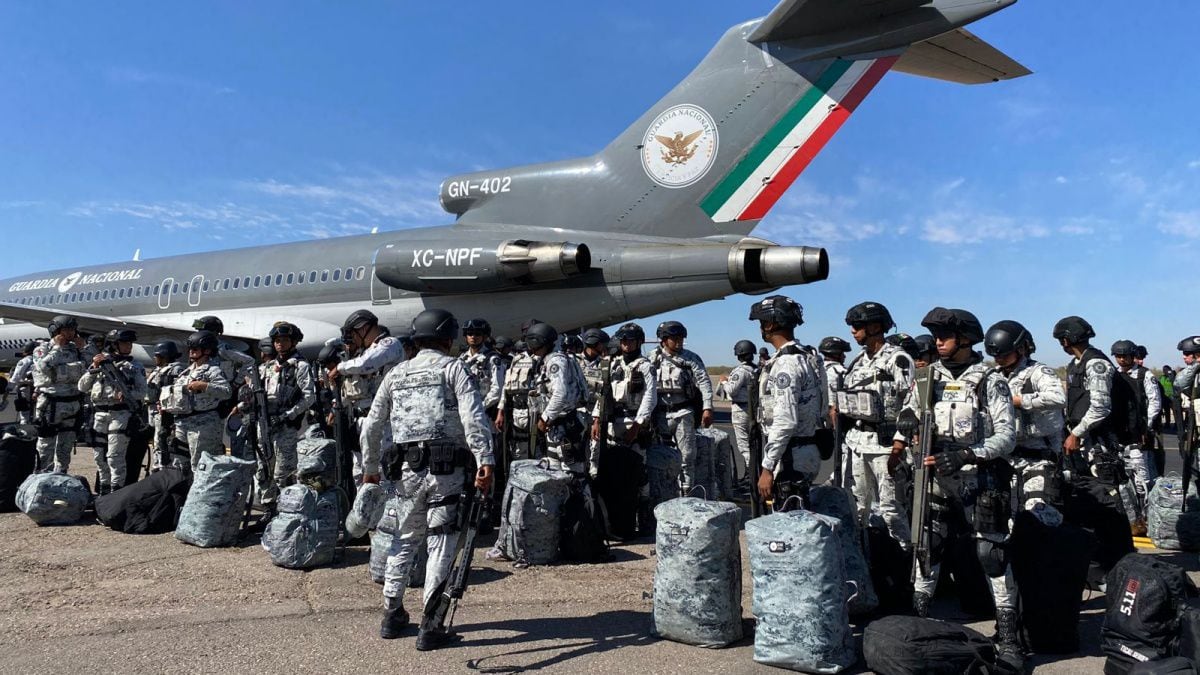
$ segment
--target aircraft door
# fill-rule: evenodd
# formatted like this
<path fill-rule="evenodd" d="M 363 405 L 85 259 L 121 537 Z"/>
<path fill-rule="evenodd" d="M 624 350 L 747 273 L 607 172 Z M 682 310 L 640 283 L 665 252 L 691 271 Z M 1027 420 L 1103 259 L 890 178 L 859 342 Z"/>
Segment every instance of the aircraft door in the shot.
<path fill-rule="evenodd" d="M 168 309 L 170 305 L 172 287 L 175 283 L 175 279 L 172 277 L 167 277 L 162 280 L 158 296 L 158 308 L 162 310 Z"/>
<path fill-rule="evenodd" d="M 195 307 L 199 306 L 205 275 L 196 275 L 190 281 L 187 300 L 190 307 Z"/>
<path fill-rule="evenodd" d="M 392 299 L 392 287 L 382 282 L 375 273 L 378 260 L 382 251 L 393 248 L 395 244 L 388 244 L 384 247 L 376 251 L 375 255 L 372 262 L 371 279 L 371 301 L 373 305 L 383 305 L 390 304 Z"/>

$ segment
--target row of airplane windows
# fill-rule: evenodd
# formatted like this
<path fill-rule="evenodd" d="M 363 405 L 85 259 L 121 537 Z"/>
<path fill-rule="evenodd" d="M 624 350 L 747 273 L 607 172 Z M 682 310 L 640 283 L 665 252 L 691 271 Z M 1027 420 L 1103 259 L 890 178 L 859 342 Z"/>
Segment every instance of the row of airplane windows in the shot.
<path fill-rule="evenodd" d="M 221 279 L 211 282 L 206 279 L 202 283 L 201 292 L 208 293 L 242 290 L 253 288 L 361 280 L 365 278 L 366 271 L 364 266 L 341 269 L 260 275 Z M 195 290 L 188 281 L 182 284 L 175 282 L 169 289 L 159 285 L 56 294 L 6 299 L 6 301 L 24 305 L 41 306 L 131 298 L 157 298 L 161 291 L 174 295 L 186 295 Z"/>

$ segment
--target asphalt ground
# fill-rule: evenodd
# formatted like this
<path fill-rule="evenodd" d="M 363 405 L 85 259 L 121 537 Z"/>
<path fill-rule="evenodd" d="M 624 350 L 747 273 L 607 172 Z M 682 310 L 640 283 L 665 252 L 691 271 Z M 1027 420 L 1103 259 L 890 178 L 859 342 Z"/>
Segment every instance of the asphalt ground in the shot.
<path fill-rule="evenodd" d="M 138 536 L 119 534 L 96 523 L 40 528 L 22 514 L 0 514 L 0 673 L 123 672 L 257 672 L 261 673 L 462 672 L 504 673 L 538 669 L 558 672 L 725 673 L 778 672 L 752 662 L 751 580 L 743 551 L 743 614 L 748 636 L 730 648 L 706 650 L 654 638 L 650 633 L 651 597 L 655 560 L 651 540 L 615 546 L 613 562 L 593 565 L 558 565 L 522 569 L 482 559 L 492 537 L 483 538 L 475 556 L 470 586 L 454 621 L 463 641 L 437 652 L 415 652 L 412 636 L 386 642 L 377 637 L 382 594 L 367 574 L 368 547 L 351 547 L 338 565 L 304 572 L 274 567 L 254 537 L 233 548 L 201 549 L 182 544 L 169 535 Z M 1093 593 L 1086 597 L 1081 623 L 1082 653 L 1069 657 L 1034 656 L 1035 673 L 1100 673 L 1103 665 L 1098 638 L 1105 597 Z M 992 621 L 975 621 L 960 613 L 954 597 L 935 602 L 933 616 L 964 622 L 988 636 Z M 1196 554 L 1145 551 L 1182 565 L 1200 582 Z M 92 473 L 90 451 L 80 447 L 73 464 L 77 473 Z M 411 610 L 420 604 L 419 590 L 409 590 L 405 605 Z"/>

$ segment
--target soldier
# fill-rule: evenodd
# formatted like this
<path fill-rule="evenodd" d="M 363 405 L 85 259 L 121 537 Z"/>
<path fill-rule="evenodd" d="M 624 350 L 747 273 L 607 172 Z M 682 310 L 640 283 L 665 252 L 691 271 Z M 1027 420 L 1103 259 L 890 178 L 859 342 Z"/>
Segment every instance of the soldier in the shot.
<path fill-rule="evenodd" d="M 275 358 L 258 366 L 266 396 L 269 434 L 274 462 L 274 490 L 267 490 L 263 502 L 269 503 L 279 491 L 295 482 L 298 458 L 297 446 L 305 415 L 316 401 L 315 382 L 310 364 L 297 355 L 296 350 L 303 338 L 301 330 L 290 322 L 282 321 L 274 324 L 269 333 L 276 353 Z"/>
<path fill-rule="evenodd" d="M 903 332 L 897 332 L 886 337 L 885 339 L 888 344 L 899 347 L 911 357 L 915 359 L 919 352 L 920 348 L 913 337 Z"/>
<path fill-rule="evenodd" d="M 955 535 L 975 539 L 977 556 L 988 579 L 996 610 L 998 657 L 1020 670 L 1024 662 L 1017 631 L 1017 590 L 1005 544 L 1008 537 L 1012 474 L 1007 458 L 1014 448 L 1016 435 L 1012 396 L 1003 374 L 983 364 L 983 356 L 971 348 L 985 338 L 977 317 L 965 310 L 934 307 L 921 322 L 934 335 L 941 361 L 931 366 L 934 392 L 934 437 L 924 466 L 937 469 L 929 493 L 934 531 L 932 560 L 939 561 L 949 537 Z M 918 565 L 913 604 L 918 616 L 925 617 L 938 580 L 938 561 L 928 573 Z M 902 451 L 918 425 L 916 396 L 910 396 L 900 418 L 895 449 Z M 951 532 L 950 523 L 958 523 L 964 532 Z"/>
<path fill-rule="evenodd" d="M 584 344 L 580 336 L 575 334 L 571 334 L 563 336 L 562 347 L 563 352 L 570 356 L 577 357 L 583 352 Z"/>
<path fill-rule="evenodd" d="M 641 354 L 645 338 L 644 330 L 637 323 L 628 323 L 621 326 L 614 335 L 620 346 L 620 356 L 610 359 L 608 392 L 612 405 L 606 420 L 600 420 L 599 398 L 593 409 L 591 435 L 593 440 L 600 440 L 600 424 L 606 424 L 610 443 L 629 447 L 640 458 L 644 468 L 646 459 L 646 443 L 649 437 L 650 425 L 657 402 L 657 379 L 652 364 Z M 643 471 L 638 489 L 637 517 L 642 535 L 653 533 L 653 520 L 649 511 L 649 486 Z"/>
<path fill-rule="evenodd" d="M 542 358 L 528 351 L 526 343 L 523 338 L 514 345 L 514 357 L 504 379 L 504 389 L 495 420 L 496 428 L 506 435 L 504 466 L 506 467 L 511 460 L 533 458 L 539 453 L 538 448 L 529 449 L 530 440 L 534 435 L 534 418 L 530 411 L 530 395 L 542 364 Z M 522 328 L 523 335 L 533 325 L 541 322 L 531 318 Z"/>
<path fill-rule="evenodd" d="M 398 455 L 404 459 L 403 468 L 387 478 L 400 481 L 402 496 L 411 502 L 389 551 L 383 591 L 384 612 L 379 635 L 386 640 L 399 637 L 410 619 L 401 602 L 422 537 L 428 548 L 424 593 L 424 606 L 450 570 L 458 540 L 457 513 L 464 482 L 464 452 L 469 449 L 478 467 L 474 488 L 485 492 L 491 487 L 493 463 L 491 426 L 484 413 L 480 391 L 463 364 L 447 354 L 460 329 L 454 317 L 444 310 L 427 309 L 413 319 L 413 340 L 420 351 L 415 358 L 397 365 L 385 376 L 365 422 L 364 483 L 379 483 L 385 427 L 389 427 Z M 415 646 L 423 651 L 443 646 L 454 638 L 449 632 L 421 630 Z"/>
<path fill-rule="evenodd" d="M 661 439 L 672 441 L 682 454 L 682 494 L 687 496 L 695 482 L 698 469 L 696 465 L 696 424 L 706 428 L 712 425 L 712 383 L 702 359 L 683 346 L 687 335 L 686 327 L 676 321 L 667 321 L 660 324 L 656 332 L 661 344 L 650 356 L 650 361 L 657 371 L 659 397 L 655 427 Z M 711 475 L 711 467 L 699 473 Z M 698 408 L 700 412 L 699 420 L 695 419 Z"/>
<path fill-rule="evenodd" d="M 485 319 L 471 319 L 463 324 L 462 332 L 468 347 L 459 357 L 477 382 L 483 396 L 485 411 L 490 419 L 495 417 L 502 392 L 506 368 L 503 360 L 497 352 L 486 344 L 492 333 L 490 324 Z"/>
<path fill-rule="evenodd" d="M 933 336 L 929 334 L 920 334 L 913 339 L 916 344 L 916 353 L 914 357 L 915 368 L 922 368 L 930 365 L 938 360 L 938 353 L 935 340 Z"/>
<path fill-rule="evenodd" d="M 849 344 L 843 339 L 834 336 L 830 336 L 822 339 L 818 346 L 818 351 L 823 358 L 828 389 L 828 398 L 831 409 L 836 407 L 836 392 L 842 388 L 842 382 L 846 372 L 845 359 L 846 355 L 851 349 Z"/>
<path fill-rule="evenodd" d="M 407 335 L 401 335 L 396 338 L 400 344 L 405 361 L 415 357 L 417 353 L 417 350 L 411 337 Z"/>
<path fill-rule="evenodd" d="M 260 361 L 265 364 L 275 358 L 276 352 L 273 340 L 269 337 L 260 340 L 258 344 L 260 355 Z"/>
<path fill-rule="evenodd" d="M 22 357 L 17 363 L 12 372 L 9 385 L 16 395 L 15 408 L 18 414 L 18 423 L 23 424 L 32 424 L 34 404 L 33 395 L 34 390 L 32 369 L 34 364 L 34 352 L 38 344 L 34 341 L 29 341 L 24 345 L 21 353 Z"/>
<path fill-rule="evenodd" d="M 914 369 L 912 357 L 899 346 L 886 340 L 885 335 L 895 324 L 885 305 L 874 302 L 862 302 L 850 308 L 844 318 L 853 338 L 862 350 L 850 363 L 837 394 L 836 409 L 844 423 L 844 454 L 849 460 L 853 494 L 856 501 L 860 523 L 866 523 L 874 507 L 882 518 L 891 536 L 905 549 L 910 542 L 910 529 L 907 511 L 898 497 L 897 470 L 903 462 L 903 453 L 893 445 L 896 422 L 903 400 L 911 386 Z"/>
<path fill-rule="evenodd" d="M 381 326 L 377 316 L 368 310 L 357 310 L 349 315 L 342 325 L 342 335 L 348 355 L 326 371 L 329 381 L 341 384 L 343 402 L 354 421 L 353 425 L 357 433 L 357 448 L 350 448 L 354 460 L 352 471 L 356 483 L 360 483 L 363 472 L 361 449 L 365 447 L 365 419 L 377 391 L 383 380 L 393 367 L 405 360 L 404 347 L 400 339 L 392 337 L 385 327 Z"/>
<path fill-rule="evenodd" d="M 106 442 L 94 454 L 99 476 L 97 493 L 103 495 L 122 488 L 127 480 L 126 454 L 132 433 L 142 426 L 144 421 L 134 417 L 135 413 L 131 406 L 136 406 L 145 396 L 147 389 L 146 373 L 141 365 L 132 359 L 131 352 L 137 333 L 128 329 L 110 331 L 108 336 L 109 352 L 102 352 L 93 357 L 90 368 L 78 380 L 79 389 L 89 395 L 96 411 L 92 429 Z M 115 365 L 116 377 L 122 378 L 120 384 L 115 382 L 113 374 L 102 369 L 102 364 L 107 361 Z M 122 389 L 135 399 L 125 400 Z M 139 467 L 133 467 L 135 480 Z"/>
<path fill-rule="evenodd" d="M 776 355 L 762 364 L 758 382 L 760 402 L 757 421 L 765 434 L 761 466 L 752 468 L 758 475 L 755 486 L 763 500 L 772 499 L 776 480 L 809 484 L 815 479 L 820 468 L 821 458 L 816 442 L 816 433 L 826 418 L 827 395 L 822 363 L 818 355 L 796 343 L 794 334 L 797 327 L 803 324 L 803 309 L 797 302 L 783 295 L 774 295 L 752 304 L 748 320 L 759 321 L 762 339 L 776 348 Z M 803 502 L 806 497 L 802 486 L 800 495 Z"/>
<path fill-rule="evenodd" d="M 1200 368 L 1200 361 L 1197 357 L 1200 353 L 1200 336 L 1190 336 L 1182 340 L 1177 344 L 1177 348 L 1181 353 L 1185 365 L 1173 377 L 1173 393 L 1176 398 L 1179 413 L 1175 421 L 1177 434 L 1182 444 L 1186 430 L 1187 420 L 1191 418 L 1194 413 L 1192 401 L 1195 397 L 1193 391 L 1197 372 Z"/>
<path fill-rule="evenodd" d="M 730 372 L 725 381 L 725 389 L 731 403 L 731 420 L 735 443 L 747 469 L 745 490 L 750 490 L 749 482 L 755 477 L 756 468 L 751 465 L 749 436 L 752 422 L 749 411 L 751 387 L 757 387 L 758 367 L 754 362 L 756 351 L 754 344 L 748 340 L 739 340 L 734 347 L 734 355 L 738 362 Z"/>
<path fill-rule="evenodd" d="M 162 411 L 160 402 L 163 390 L 169 388 L 184 370 L 184 365 L 179 362 L 181 354 L 175 342 L 165 341 L 156 345 L 153 351 L 156 367 L 146 376 L 147 386 L 147 407 L 154 432 L 152 470 L 159 470 L 165 465 L 174 465 L 182 468 L 182 464 L 174 461 L 177 456 L 173 451 L 174 420 L 171 414 Z"/>
<path fill-rule="evenodd" d="M 58 315 L 48 323 L 50 342 L 35 359 L 32 369 L 34 385 L 37 395 L 34 420 L 37 430 L 38 470 L 42 472 L 54 471 L 62 474 L 68 471 L 80 418 L 83 395 L 77 387 L 86 367 L 76 338 L 77 322 L 73 317 Z"/>
<path fill-rule="evenodd" d="M 587 387 L 586 396 L 579 411 L 587 418 L 587 428 L 594 426 L 594 411 L 600 398 L 603 394 L 604 380 L 607 373 L 611 372 L 611 359 L 608 355 L 607 348 L 611 338 L 600 328 L 590 328 L 580 336 L 585 348 L 577 357 Z M 589 443 L 589 462 L 591 477 L 596 478 L 600 448 L 596 443 Z"/>
<path fill-rule="evenodd" d="M 81 353 L 86 363 L 90 363 L 94 357 L 102 353 L 104 349 L 105 341 L 105 336 L 97 334 L 86 337 L 85 346 L 81 348 Z"/>
<path fill-rule="evenodd" d="M 214 455 L 223 454 L 222 421 L 217 408 L 230 397 L 231 387 L 220 367 L 209 361 L 219 348 L 218 336 L 210 331 L 202 330 L 193 333 L 187 338 L 188 365 L 170 386 L 164 387 L 160 402 L 162 411 L 170 413 L 175 424 L 174 441 L 181 447 L 187 447 L 190 457 L 190 467 L 194 470 L 204 452 Z"/>
<path fill-rule="evenodd" d="M 1145 535 L 1146 498 L 1157 475 L 1152 461 L 1153 439 L 1153 423 L 1157 419 L 1162 407 L 1161 393 L 1156 379 L 1150 371 L 1136 363 L 1138 346 L 1130 340 L 1118 340 L 1112 346 L 1110 352 L 1116 362 L 1117 368 L 1116 375 L 1123 379 L 1132 395 L 1135 405 L 1131 436 L 1123 446 L 1121 454 L 1127 477 L 1133 488 L 1133 494 L 1127 494 L 1126 498 L 1134 502 L 1132 511 L 1140 515 L 1131 523 L 1135 536 Z M 1132 505 L 1126 504 L 1127 510 Z"/>
<path fill-rule="evenodd" d="M 543 364 L 534 380 L 533 392 L 539 402 L 535 408 L 531 403 L 531 412 L 535 413 L 538 432 L 546 439 L 546 453 L 551 462 L 551 468 L 569 471 L 578 475 L 595 471 L 590 465 L 585 438 L 585 423 L 578 411 L 587 398 L 587 386 L 578 362 L 568 354 L 560 351 L 553 351 L 558 335 L 553 327 L 545 323 L 538 323 L 529 327 L 525 335 L 525 340 L 532 355 L 541 358 Z"/>
<path fill-rule="evenodd" d="M 494 347 L 496 351 L 500 356 L 504 363 L 506 369 L 511 365 L 513 358 L 513 350 L 514 344 L 511 338 L 504 336 L 495 337 Z"/>
<path fill-rule="evenodd" d="M 1036 348 L 1031 335 L 1021 323 L 1005 319 L 990 327 L 985 337 L 985 352 L 992 357 L 1008 381 L 1016 417 L 1016 444 L 1010 458 L 1014 471 L 1014 511 L 1030 511 L 1046 525 L 1061 524 L 1061 487 L 1057 469 L 1061 451 L 1064 422 L 1063 410 L 1067 397 L 1061 381 L 1052 368 L 1031 358 Z"/>

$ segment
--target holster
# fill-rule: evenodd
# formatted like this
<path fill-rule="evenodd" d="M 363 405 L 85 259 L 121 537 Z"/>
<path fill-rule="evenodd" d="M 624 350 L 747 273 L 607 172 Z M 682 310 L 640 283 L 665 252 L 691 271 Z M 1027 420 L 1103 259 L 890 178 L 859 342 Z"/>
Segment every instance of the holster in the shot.
<path fill-rule="evenodd" d="M 585 444 L 585 437 L 587 430 L 577 413 L 570 413 L 551 422 L 550 426 L 563 429 L 564 439 L 561 449 L 565 461 L 572 463 L 586 461 Z"/>
<path fill-rule="evenodd" d="M 428 469 L 430 474 L 437 476 L 452 474 L 456 469 L 465 465 L 463 454 L 463 449 L 453 444 L 441 442 L 437 443 L 429 443 L 421 442 L 402 446 L 404 460 L 414 472 Z"/>
<path fill-rule="evenodd" d="M 1010 464 L 1003 460 L 993 460 L 977 465 L 978 492 L 974 512 L 974 526 L 976 531 L 981 534 L 1005 535 L 1009 533 L 1009 521 L 1011 513 L 1011 501 L 1012 469 Z"/>

